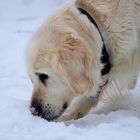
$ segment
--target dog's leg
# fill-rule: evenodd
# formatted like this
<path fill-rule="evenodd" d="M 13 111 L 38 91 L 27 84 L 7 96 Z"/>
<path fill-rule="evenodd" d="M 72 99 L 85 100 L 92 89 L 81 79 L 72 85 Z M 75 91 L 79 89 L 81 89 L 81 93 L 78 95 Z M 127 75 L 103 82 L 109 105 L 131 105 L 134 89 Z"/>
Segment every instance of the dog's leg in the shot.
<path fill-rule="evenodd" d="M 92 107 L 96 106 L 98 99 L 84 97 L 80 97 L 74 101 L 73 102 L 64 113 L 63 115 L 59 117 L 57 121 L 66 121 L 70 120 L 74 119 L 72 120 L 78 119 L 82 117 L 89 112 L 89 111 Z"/>

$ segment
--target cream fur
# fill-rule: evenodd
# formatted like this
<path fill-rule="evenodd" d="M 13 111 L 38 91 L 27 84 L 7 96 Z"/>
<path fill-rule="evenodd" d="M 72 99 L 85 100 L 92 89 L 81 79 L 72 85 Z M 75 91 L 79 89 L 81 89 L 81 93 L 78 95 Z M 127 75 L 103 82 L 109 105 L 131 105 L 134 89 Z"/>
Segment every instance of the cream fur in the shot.
<path fill-rule="evenodd" d="M 108 76 L 109 80 L 108 85 L 102 90 L 101 97 L 116 89 L 120 91 L 127 89 L 134 88 L 137 75 L 138 75 L 140 66 L 139 59 L 140 61 L 140 0 L 77 0 L 68 5 L 64 6 L 54 13 L 41 27 L 34 36 L 29 46 L 27 53 L 27 68 L 33 82 L 34 88 L 32 100 L 37 100 L 38 102 L 42 99 L 44 105 L 51 104 L 53 107 L 57 115 L 66 101 L 70 105 L 58 119 L 60 121 L 75 119 L 85 115 L 91 108 L 97 104 L 99 99 L 91 99 L 90 96 L 96 96 L 98 88 L 102 80 L 100 73 L 102 66 L 100 62 L 102 46 L 102 41 L 99 32 L 91 22 L 84 15 L 80 14 L 76 7 L 84 8 L 96 21 L 100 29 L 105 41 L 107 51 L 109 52 L 112 68 Z M 40 83 L 35 73 L 41 73 L 49 75 L 50 79 L 46 83 L 46 87 Z"/>

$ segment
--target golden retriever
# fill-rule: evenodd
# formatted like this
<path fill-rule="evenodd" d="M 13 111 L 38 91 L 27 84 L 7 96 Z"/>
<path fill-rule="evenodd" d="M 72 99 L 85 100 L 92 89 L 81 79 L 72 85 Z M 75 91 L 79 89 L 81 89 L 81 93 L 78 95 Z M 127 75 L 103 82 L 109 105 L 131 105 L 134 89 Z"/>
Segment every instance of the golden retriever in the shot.
<path fill-rule="evenodd" d="M 33 83 L 33 95 L 31 101 L 31 111 L 33 115 L 37 115 L 49 121 L 65 121 L 73 119 L 77 119 L 88 113 L 91 108 L 96 106 L 99 101 L 101 96 L 111 91 L 115 92 L 117 89 L 120 93 L 124 89 L 134 88 L 137 75 L 138 75 L 140 64 L 140 0 L 75 0 L 68 4 L 63 6 L 52 15 L 47 20 L 34 35 L 29 45 L 27 53 L 27 66 L 28 72 Z"/>

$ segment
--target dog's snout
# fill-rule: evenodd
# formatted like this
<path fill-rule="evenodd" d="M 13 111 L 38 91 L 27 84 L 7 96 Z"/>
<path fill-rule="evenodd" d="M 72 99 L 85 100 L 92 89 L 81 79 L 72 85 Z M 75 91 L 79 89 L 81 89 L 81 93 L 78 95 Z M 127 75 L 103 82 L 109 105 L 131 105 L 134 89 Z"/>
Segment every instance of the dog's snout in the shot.
<path fill-rule="evenodd" d="M 60 113 L 58 110 L 58 113 L 54 106 L 50 104 L 45 105 L 44 106 L 42 102 L 39 102 L 35 100 L 32 100 L 30 107 L 30 109 L 31 113 L 35 116 L 39 116 L 49 121 L 50 121 L 58 117 Z"/>
<path fill-rule="evenodd" d="M 55 105 L 48 102 L 47 104 L 43 99 L 39 98 L 41 99 L 32 98 L 30 106 L 30 110 L 32 114 L 32 115 L 37 116 L 38 116 L 45 119 L 49 121 L 53 121 L 54 120 L 61 116 L 65 110 L 66 110 L 68 106 L 68 102 L 66 101 L 61 105 L 63 106 L 55 106 Z"/>
<path fill-rule="evenodd" d="M 41 116 L 43 113 L 43 107 L 41 103 L 42 102 L 35 101 L 37 100 L 32 100 L 30 107 L 30 110 L 33 115 L 37 116 Z"/>
<path fill-rule="evenodd" d="M 46 104 L 48 105 L 44 106 L 44 115 L 41 117 L 44 118 L 49 121 L 55 120 L 55 119 L 61 115 L 62 111 L 61 109 L 57 108 L 56 108 L 51 104 Z"/>

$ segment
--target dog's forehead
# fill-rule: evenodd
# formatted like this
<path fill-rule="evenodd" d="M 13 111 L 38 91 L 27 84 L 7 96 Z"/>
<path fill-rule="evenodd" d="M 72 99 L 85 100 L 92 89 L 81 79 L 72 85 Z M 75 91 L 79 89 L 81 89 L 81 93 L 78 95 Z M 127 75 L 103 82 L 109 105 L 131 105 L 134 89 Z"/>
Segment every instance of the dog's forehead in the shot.
<path fill-rule="evenodd" d="M 32 64 L 35 70 L 36 69 L 44 67 L 49 67 L 50 65 L 50 61 L 48 61 L 52 59 L 52 55 L 46 50 L 45 49 L 44 47 L 44 51 L 41 47 L 39 50 L 38 48 L 38 52 L 34 58 L 34 60 Z"/>
<path fill-rule="evenodd" d="M 46 70 L 51 69 L 51 71 L 56 71 L 59 69 L 55 67 L 59 66 L 58 65 L 59 58 L 58 60 L 59 52 L 59 50 L 58 52 L 60 44 L 59 39 L 61 38 L 58 38 L 56 42 L 55 38 L 51 40 L 49 37 L 48 39 L 46 35 L 45 37 L 47 39 L 41 40 L 43 39 L 33 39 L 33 43 L 31 44 L 29 50 L 28 48 L 28 53 L 27 58 L 28 56 L 27 63 L 27 67 L 30 67 L 28 68 L 35 72 L 39 70 L 39 71 L 41 70 L 45 71 Z"/>
<path fill-rule="evenodd" d="M 34 71 L 41 71 L 39 70 L 43 71 L 41 70 L 46 71 L 44 70 L 48 71 L 52 71 L 52 73 L 58 73 L 59 65 L 59 54 L 58 50 L 54 49 L 55 48 L 44 47 L 40 47 L 40 49 L 38 49 L 38 52 L 34 58 L 34 60 L 32 62 L 32 66 Z"/>

